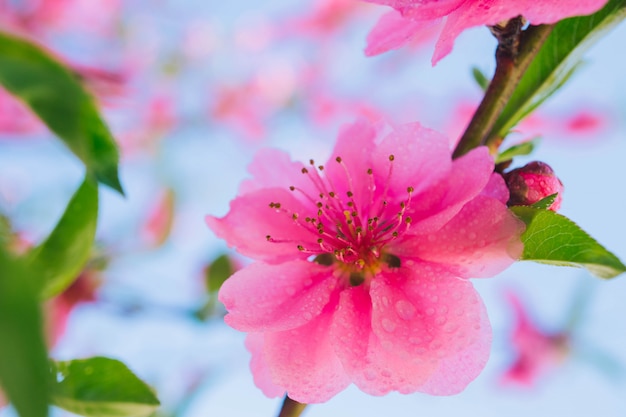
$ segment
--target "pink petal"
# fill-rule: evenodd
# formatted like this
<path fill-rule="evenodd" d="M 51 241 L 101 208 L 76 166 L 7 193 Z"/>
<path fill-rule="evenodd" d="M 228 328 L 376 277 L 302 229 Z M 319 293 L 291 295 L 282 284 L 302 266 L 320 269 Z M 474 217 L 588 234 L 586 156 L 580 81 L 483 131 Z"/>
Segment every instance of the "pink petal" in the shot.
<path fill-rule="evenodd" d="M 514 2 L 506 0 L 500 0 L 491 8 L 496 9 L 493 13 L 495 17 L 506 15 L 510 18 L 521 14 L 532 24 L 536 25 L 541 24 L 550 24 L 569 17 L 587 15 L 596 12 L 606 4 L 609 0 L 578 0 L 574 2 L 567 0 L 533 1 L 535 0 L 519 0 Z M 490 3 L 490 0 L 480 0 L 478 7 Z"/>
<path fill-rule="evenodd" d="M 506 185 L 504 178 L 498 173 L 493 173 L 487 184 L 483 190 L 482 189 L 481 195 L 488 196 L 496 199 L 504 204 L 509 200 L 509 190 Z"/>
<path fill-rule="evenodd" d="M 393 197 L 407 198 L 407 187 L 412 187 L 416 195 L 433 185 L 449 172 L 452 165 L 448 139 L 436 131 L 422 127 L 419 123 L 411 123 L 398 126 L 384 139 L 374 152 L 372 158 L 374 174 L 385 179 L 389 176 L 390 165 L 393 165 L 391 176 L 388 181 L 392 186 L 390 193 Z M 388 161 L 393 154 L 393 162 Z"/>
<path fill-rule="evenodd" d="M 472 330 L 476 335 L 469 344 L 462 349 L 446 357 L 440 362 L 439 367 L 433 374 L 431 379 L 427 382 L 423 388 L 423 392 L 434 395 L 451 395 L 456 394 L 464 390 L 466 386 L 478 376 L 486 364 L 490 355 L 490 351 L 492 336 L 491 327 L 484 304 L 479 301 L 478 306 L 480 319 L 478 324 L 474 324 Z"/>
<path fill-rule="evenodd" d="M 419 361 L 433 365 L 428 374 L 429 383 L 419 390 L 440 395 L 459 392 L 481 372 L 489 355 L 491 330 L 480 298 L 469 281 L 456 278 L 441 268 L 426 264 L 418 264 L 399 268 L 376 277 L 372 282 L 370 293 L 372 298 L 372 329 L 380 339 L 383 346 L 387 345 L 399 356 L 406 360 Z"/>
<path fill-rule="evenodd" d="M 325 165 L 324 171 L 332 187 L 326 191 L 333 191 L 342 197 L 349 191 L 354 193 L 358 208 L 369 202 L 370 193 L 368 192 L 369 180 L 367 169 L 372 167 L 370 161 L 375 148 L 376 129 L 367 119 L 359 119 L 357 122 L 343 126 L 338 136 L 337 142 L 331 156 Z M 338 158 L 342 159 L 340 163 L 336 162 Z"/>
<path fill-rule="evenodd" d="M 332 273 L 332 268 L 312 262 L 296 260 L 278 265 L 271 265 L 260 263 L 254 263 L 239 271 L 225 281 L 219 293 L 219 299 L 225 306 L 228 311 L 224 321 L 232 327 L 242 331 L 258 332 L 269 331 L 283 331 L 301 326 L 318 316 L 329 301 L 331 295 L 335 290 L 337 280 Z"/>
<path fill-rule="evenodd" d="M 410 230 L 410 234 L 418 234 L 437 230 L 457 214 L 466 203 L 483 191 L 491 178 L 494 166 L 493 160 L 486 147 L 479 147 L 452 162 L 452 168 L 449 174 L 443 179 L 429 188 L 423 193 L 415 196 L 407 212 L 414 221 Z"/>
<path fill-rule="evenodd" d="M 287 153 L 277 150 L 268 148 L 259 150 L 251 163 L 248 167 L 248 170 L 254 177 L 243 182 L 240 188 L 240 194 L 244 194 L 265 188 L 271 188 L 275 187 L 280 188 L 287 189 L 291 186 L 295 186 L 315 195 L 313 184 L 307 177 L 301 174 L 301 170 L 305 166 L 301 163 L 292 161 Z"/>
<path fill-rule="evenodd" d="M 350 382 L 339 359 L 335 353 L 332 344 L 332 336 L 329 330 L 333 316 L 333 311 L 336 305 L 332 303 L 327 310 L 304 326 L 288 331 L 276 333 L 265 333 L 265 339 L 264 356 L 271 374 L 271 378 L 274 384 L 285 388 L 290 398 L 303 403 L 314 403 L 325 402 L 348 386 Z"/>
<path fill-rule="evenodd" d="M 533 0 L 475 0 L 464 2 L 461 6 L 449 14 L 441 36 L 437 44 L 433 58 L 433 65 L 451 51 L 455 40 L 460 33 L 469 28 L 477 26 L 492 25 L 522 15 L 532 24 L 538 24 L 553 23 L 562 19 L 574 16 L 590 14 L 598 10 L 607 3 L 607 0 L 586 0 L 573 2 L 568 0 L 539 1 Z"/>
<path fill-rule="evenodd" d="M 397 256 L 413 256 L 427 261 L 439 263 L 460 277 L 487 277 L 492 276 L 504 270 L 522 255 L 523 246 L 520 239 L 520 235 L 524 229 L 523 223 L 512 214 L 504 204 L 492 198 L 483 196 L 478 196 L 465 205 L 461 211 L 439 231 L 406 242 L 394 249 Z"/>
<path fill-rule="evenodd" d="M 302 245 L 307 248 L 318 248 L 317 235 L 312 231 L 303 226 L 305 216 L 315 216 L 315 205 L 308 208 L 295 198 L 294 193 L 286 189 L 272 188 L 266 188 L 238 197 L 230 203 L 230 210 L 226 216 L 220 219 L 209 215 L 205 219 L 208 225 L 218 237 L 225 239 L 230 246 L 234 246 L 242 254 L 263 261 L 275 263 L 296 259 L 304 259 L 311 254 L 298 251 L 298 245 Z M 280 203 L 280 208 L 271 208 L 269 203 Z M 295 213 L 298 217 L 297 221 L 292 218 Z M 268 241 L 268 234 L 274 241 Z"/>
<path fill-rule="evenodd" d="M 365 51 L 366 56 L 374 56 L 394 49 L 398 49 L 410 43 L 431 40 L 441 20 L 423 21 L 414 20 L 405 18 L 398 12 L 394 10 L 383 15 L 367 36 L 367 45 Z"/>
<path fill-rule="evenodd" d="M 286 393 L 284 389 L 274 384 L 271 379 L 271 374 L 266 362 L 263 351 L 264 345 L 264 333 L 249 333 L 245 340 L 245 346 L 252 355 L 250 363 L 250 366 L 256 386 L 259 387 L 266 396 L 272 398 L 282 396 Z"/>
<path fill-rule="evenodd" d="M 405 16 L 409 16 L 415 19 L 424 20 L 429 20 L 445 16 L 458 7 L 463 4 L 467 0 L 365 0 L 374 3 L 390 6 L 399 11 Z"/>
<path fill-rule="evenodd" d="M 351 380 L 363 391 L 372 395 L 383 395 L 395 390 L 404 393 L 418 392 L 436 366 L 436 363 L 425 362 L 417 358 L 413 360 L 397 355 L 393 346 L 383 346 L 376 334 L 372 332 L 372 303 L 368 293 L 363 286 L 349 288 L 342 292 L 338 309 L 335 314 L 335 319 L 331 328 L 333 344 L 346 372 L 350 375 Z"/>

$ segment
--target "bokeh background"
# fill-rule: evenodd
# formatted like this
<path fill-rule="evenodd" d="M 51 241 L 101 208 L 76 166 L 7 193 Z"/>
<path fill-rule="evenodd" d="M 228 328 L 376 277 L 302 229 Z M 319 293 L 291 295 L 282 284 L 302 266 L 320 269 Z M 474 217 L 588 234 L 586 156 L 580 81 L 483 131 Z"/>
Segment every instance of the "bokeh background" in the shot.
<path fill-rule="evenodd" d="M 103 187 L 97 241 L 92 259 L 79 282 L 61 303 L 48 303 L 51 355 L 59 360 L 99 355 L 119 358 L 156 389 L 163 404 L 160 416 L 276 416 L 281 399 L 267 399 L 253 384 L 242 334 L 222 324 L 223 310 L 206 284 L 206 269 L 223 254 L 235 268 L 249 262 L 230 251 L 204 224 L 205 214 L 224 215 L 254 153 L 265 146 L 285 149 L 296 159 L 324 159 L 332 148 L 338 127 L 359 117 L 398 123 L 416 121 L 457 138 L 482 95 L 470 72 L 474 66 L 491 75 L 495 42 L 486 27 L 470 30 L 458 39 L 454 51 L 434 68 L 429 64 L 435 38 L 423 40 L 409 48 L 369 58 L 363 54 L 367 33 L 386 9 L 354 0 L 261 1 L 69 0 L 0 1 L 0 27 L 37 40 L 72 66 L 94 92 L 122 150 L 121 179 L 127 194 L 125 199 Z M 352 386 L 327 403 L 309 407 L 306 416 L 503 416 L 626 416 L 626 278 L 602 281 L 581 270 L 520 263 L 495 278 L 474 282 L 488 309 L 494 331 L 492 354 L 484 373 L 461 394 L 451 397 L 435 397 L 419 394 L 370 397 Z M 625 24 L 604 37 L 585 56 L 586 63 L 571 81 L 507 140 L 512 144 L 541 135 L 541 145 L 532 157 L 516 158 L 515 167 L 534 159 L 550 163 L 566 186 L 561 211 L 622 259 L 626 259 L 626 230 L 623 161 L 626 156 L 626 61 L 621 53 L 626 37 Z M 0 88 L 0 213 L 15 233 L 16 246 L 36 243 L 51 230 L 83 176 L 83 166 L 26 111 Z M 529 384 L 519 384 L 504 377 L 519 356 L 512 338 L 517 321 L 510 300 L 512 293 L 520 299 L 540 335 L 562 334 L 570 348 L 555 357 L 544 355 L 546 366 Z M 14 416 L 13 410 L 3 409 L 0 417 Z"/>

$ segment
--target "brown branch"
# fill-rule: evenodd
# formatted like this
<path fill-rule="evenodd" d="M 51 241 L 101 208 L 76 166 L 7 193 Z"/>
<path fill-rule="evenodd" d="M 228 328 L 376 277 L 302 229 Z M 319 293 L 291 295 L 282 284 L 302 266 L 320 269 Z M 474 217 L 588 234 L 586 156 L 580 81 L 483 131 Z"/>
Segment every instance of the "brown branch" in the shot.
<path fill-rule="evenodd" d="M 280 412 L 278 417 L 299 417 L 304 410 L 306 408 L 307 404 L 300 403 L 292 399 L 288 396 L 285 396 Z"/>
<path fill-rule="evenodd" d="M 483 99 L 458 144 L 453 154 L 453 158 L 458 158 L 472 149 L 482 145 L 486 145 L 493 149 L 498 147 L 502 139 L 491 134 L 498 119 L 516 88 L 524 73 L 553 29 L 553 25 L 531 26 L 522 32 L 523 19 L 519 17 L 510 21 L 504 26 L 495 26 L 491 28 L 492 32 L 498 40 L 498 47 L 496 51 L 496 70 Z"/>

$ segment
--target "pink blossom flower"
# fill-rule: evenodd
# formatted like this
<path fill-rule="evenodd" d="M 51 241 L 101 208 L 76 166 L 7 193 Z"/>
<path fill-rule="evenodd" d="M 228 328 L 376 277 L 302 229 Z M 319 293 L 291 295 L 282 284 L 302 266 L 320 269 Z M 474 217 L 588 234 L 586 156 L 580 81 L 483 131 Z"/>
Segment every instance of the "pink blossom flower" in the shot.
<path fill-rule="evenodd" d="M 530 319 L 526 310 L 517 295 L 509 293 L 507 297 L 514 311 L 516 323 L 515 329 L 512 335 L 512 343 L 517 356 L 511 367 L 503 374 L 502 383 L 512 383 L 521 385 L 532 386 L 543 373 L 562 362 L 567 356 L 569 349 L 569 336 L 565 333 L 547 333 L 536 326 Z"/>
<path fill-rule="evenodd" d="M 419 391 L 439 395 L 458 393 L 481 372 L 489 355 L 491 331 L 483 303 L 467 278 L 492 276 L 510 265 L 521 253 L 520 233 L 523 227 L 504 205 L 509 196 L 502 177 L 493 173 L 494 163 L 486 148 L 478 148 L 453 162 L 447 138 L 416 123 L 397 126 L 381 140 L 376 130 L 365 120 L 343 127 L 331 157 L 325 165 L 293 163 L 284 153 L 274 150 L 261 151 L 250 167 L 253 178 L 244 182 L 226 217 L 207 216 L 208 227 L 243 254 L 258 260 L 227 279 L 218 296 L 229 312 L 225 320 L 232 327 L 249 333 L 246 343 L 252 354 L 251 365 L 256 384 L 270 397 L 286 392 L 295 400 L 308 403 L 324 402 L 353 382 L 366 393 L 380 395 L 393 391 L 408 393 Z"/>
<path fill-rule="evenodd" d="M 407 29 L 414 30 L 417 36 L 424 26 L 431 25 L 433 20 L 445 19 L 444 25 L 436 45 L 432 60 L 433 66 L 442 58 L 451 52 L 455 40 L 460 33 L 472 27 L 486 25 L 494 25 L 521 15 L 533 25 L 554 23 L 568 17 L 590 14 L 598 10 L 606 4 L 608 0 L 583 0 L 574 2 L 567 0 L 547 0 L 543 1 L 529 0 L 365 0 L 369 2 L 391 6 L 402 14 L 404 21 L 398 21 L 396 26 L 389 25 L 387 20 L 391 17 L 384 16 L 373 31 L 378 35 L 368 38 L 368 50 L 378 53 L 390 49 L 399 47 L 416 38 L 407 33 Z M 394 37 L 398 40 L 384 48 L 379 45 L 383 40 Z M 401 38 L 398 33 L 406 33 Z"/>
<path fill-rule="evenodd" d="M 533 161 L 520 168 L 515 169 L 505 174 L 504 177 L 510 192 L 509 205 L 531 205 L 547 197 L 556 193 L 557 195 L 554 201 L 549 208 L 550 210 L 557 211 L 560 207 L 562 201 L 563 185 L 556 175 L 551 167 L 545 163 L 538 161 Z"/>

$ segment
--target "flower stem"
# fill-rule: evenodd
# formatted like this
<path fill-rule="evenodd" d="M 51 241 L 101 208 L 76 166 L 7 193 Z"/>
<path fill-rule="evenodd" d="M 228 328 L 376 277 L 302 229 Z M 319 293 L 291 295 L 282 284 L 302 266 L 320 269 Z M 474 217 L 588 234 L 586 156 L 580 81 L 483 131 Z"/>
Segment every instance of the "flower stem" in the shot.
<path fill-rule="evenodd" d="M 472 149 L 485 144 L 494 152 L 500 144 L 503 138 L 493 134 L 492 131 L 498 119 L 515 90 L 524 73 L 553 29 L 553 25 L 530 26 L 522 31 L 523 19 L 519 17 L 509 21 L 505 26 L 497 26 L 490 28 L 498 40 L 498 46 L 496 52 L 496 70 L 483 99 L 458 144 L 453 154 L 453 158 L 458 158 Z"/>
<path fill-rule="evenodd" d="M 307 406 L 307 404 L 300 403 L 292 399 L 286 395 L 284 400 L 278 417 L 299 417 L 304 410 Z"/>

